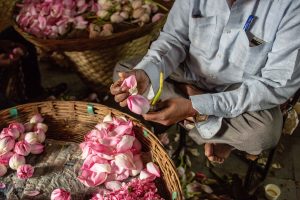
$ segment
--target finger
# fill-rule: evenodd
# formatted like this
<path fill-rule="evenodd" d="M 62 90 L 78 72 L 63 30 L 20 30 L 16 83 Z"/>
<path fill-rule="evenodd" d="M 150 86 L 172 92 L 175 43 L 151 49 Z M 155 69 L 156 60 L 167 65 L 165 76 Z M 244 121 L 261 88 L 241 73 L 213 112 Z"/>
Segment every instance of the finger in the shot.
<path fill-rule="evenodd" d="M 127 105 L 127 99 L 126 99 L 118 104 L 122 107 L 126 107 Z"/>
<path fill-rule="evenodd" d="M 117 81 L 113 84 L 111 85 L 110 90 L 110 91 L 112 95 L 116 95 L 122 93 L 122 88 L 120 87 L 122 82 L 123 81 L 119 80 Z"/>
<path fill-rule="evenodd" d="M 129 97 L 129 93 L 120 93 L 122 94 L 115 95 L 114 99 L 115 99 L 116 102 L 121 102 L 125 100 Z"/>

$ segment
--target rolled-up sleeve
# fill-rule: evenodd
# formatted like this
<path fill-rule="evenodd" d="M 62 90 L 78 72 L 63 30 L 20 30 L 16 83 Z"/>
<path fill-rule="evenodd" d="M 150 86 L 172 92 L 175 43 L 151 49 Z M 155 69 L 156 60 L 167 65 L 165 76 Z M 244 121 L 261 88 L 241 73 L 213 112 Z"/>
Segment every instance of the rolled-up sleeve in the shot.
<path fill-rule="evenodd" d="M 185 59 L 188 49 L 190 43 L 188 38 L 189 8 L 190 10 L 189 0 L 176 0 L 174 3 L 172 8 L 169 13 L 166 23 L 157 40 L 151 44 L 151 46 L 147 53 L 139 64 L 134 69 L 141 69 L 145 71 L 150 79 L 154 93 L 156 93 L 159 87 L 159 74 L 162 70 L 166 79 L 179 65 Z"/>
<path fill-rule="evenodd" d="M 234 90 L 211 94 L 196 95 L 190 97 L 192 101 L 193 106 L 199 113 L 213 116 L 230 118 L 235 117 L 247 111 L 255 111 L 267 109 L 277 106 L 283 103 L 295 93 L 300 86 L 300 39 L 299 35 L 300 31 L 300 5 L 299 1 L 292 1 L 283 18 L 277 31 L 276 38 L 274 41 L 271 52 L 268 53 L 268 58 L 265 67 L 261 69 L 260 76 L 248 76 L 238 88 Z"/>

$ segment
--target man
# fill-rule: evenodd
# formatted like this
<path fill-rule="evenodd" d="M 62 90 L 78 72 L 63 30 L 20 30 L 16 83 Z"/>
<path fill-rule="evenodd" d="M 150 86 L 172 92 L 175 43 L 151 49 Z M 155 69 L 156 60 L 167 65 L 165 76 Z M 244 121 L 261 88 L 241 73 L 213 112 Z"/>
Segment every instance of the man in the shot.
<path fill-rule="evenodd" d="M 205 144 L 205 154 L 210 161 L 223 162 L 234 148 L 253 154 L 258 154 L 263 150 L 275 146 L 279 141 L 282 125 L 282 116 L 279 106 L 292 96 L 300 86 L 300 50 L 300 0 L 238 0 L 234 1 L 218 0 L 176 0 L 170 12 L 166 23 L 158 39 L 151 46 L 146 56 L 135 67 L 133 71 L 124 73 L 119 73 L 120 79 L 112 85 L 111 92 L 120 106 L 125 106 L 129 91 L 120 89 L 121 81 L 130 74 L 135 74 L 138 82 L 138 88 L 140 95 L 149 90 L 148 98 L 157 92 L 159 85 L 159 74 L 161 70 L 168 79 L 197 87 L 199 91 L 186 87 L 189 91 L 189 98 L 178 97 L 165 99 L 159 104 L 160 110 L 143 115 L 144 119 L 167 125 L 173 124 L 188 117 L 208 116 L 207 120 L 195 122 L 195 127 L 189 134 L 199 144 Z"/>

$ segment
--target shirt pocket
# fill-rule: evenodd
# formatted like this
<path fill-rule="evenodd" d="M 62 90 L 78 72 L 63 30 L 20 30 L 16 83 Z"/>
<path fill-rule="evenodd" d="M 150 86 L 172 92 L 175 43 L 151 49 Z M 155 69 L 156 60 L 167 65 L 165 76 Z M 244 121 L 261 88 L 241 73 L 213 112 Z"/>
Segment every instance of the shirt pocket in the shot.
<path fill-rule="evenodd" d="M 212 41 L 215 34 L 216 28 L 216 24 L 217 20 L 216 16 L 209 16 L 211 17 L 191 18 L 190 24 L 189 37 L 191 44 L 191 46 L 195 48 L 200 51 L 203 56 L 209 57 L 211 53 L 211 51 Z"/>
<path fill-rule="evenodd" d="M 260 71 L 264 66 L 267 60 L 268 53 L 269 53 L 272 47 L 272 42 L 265 42 L 265 40 L 262 44 L 255 46 L 250 47 L 250 42 L 248 38 L 246 33 L 242 30 L 238 35 L 237 39 L 230 54 L 229 58 L 229 62 L 237 67 L 242 69 L 245 73 L 253 75 L 260 73 Z"/>

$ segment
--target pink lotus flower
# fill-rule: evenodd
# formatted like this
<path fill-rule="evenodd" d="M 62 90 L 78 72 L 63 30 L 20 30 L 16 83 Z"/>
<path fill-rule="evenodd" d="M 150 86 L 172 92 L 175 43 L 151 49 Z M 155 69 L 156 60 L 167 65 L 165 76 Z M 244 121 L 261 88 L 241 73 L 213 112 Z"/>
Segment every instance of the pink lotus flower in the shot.
<path fill-rule="evenodd" d="M 40 144 L 41 143 L 37 143 L 35 144 L 31 144 L 31 149 L 30 153 L 35 154 L 41 154 L 44 150 L 44 145 Z"/>
<path fill-rule="evenodd" d="M 4 164 L 0 164 L 0 177 L 4 176 L 7 172 L 7 169 L 5 165 Z"/>
<path fill-rule="evenodd" d="M 10 151 L 14 148 L 15 141 L 13 137 L 7 136 L 6 136 L 1 139 L 0 140 L 0 156 L 5 154 Z"/>
<path fill-rule="evenodd" d="M 44 119 L 43 118 L 40 114 L 36 114 L 30 119 L 30 123 L 39 123 L 43 122 Z"/>
<path fill-rule="evenodd" d="M 137 87 L 137 83 L 135 75 L 132 75 L 130 76 L 125 79 L 124 80 L 121 85 L 121 88 L 125 88 L 129 89 L 130 96 L 131 95 L 136 95 L 138 92 Z"/>
<path fill-rule="evenodd" d="M 65 191 L 67 190 L 61 189 L 55 189 L 51 194 L 51 200 L 71 200 L 71 196 L 70 192 Z"/>
<path fill-rule="evenodd" d="M 30 154 L 31 148 L 30 144 L 26 143 L 28 142 L 22 141 L 20 141 L 16 143 L 14 148 L 14 152 L 20 155 L 25 156 L 26 156 Z"/>
<path fill-rule="evenodd" d="M 20 133 L 18 129 L 14 128 L 5 128 L 1 131 L 0 138 L 0 139 L 5 138 L 3 137 L 9 136 L 15 139 L 17 139 L 20 135 Z"/>
<path fill-rule="evenodd" d="M 18 169 L 18 167 L 25 164 L 25 157 L 17 154 L 15 154 L 10 158 L 9 163 L 9 165 L 11 169 L 16 170 Z"/>
<path fill-rule="evenodd" d="M 160 171 L 157 165 L 152 162 L 150 162 L 146 164 L 147 171 L 152 174 L 156 176 L 156 177 L 160 177 Z"/>
<path fill-rule="evenodd" d="M 7 166 L 9 162 L 10 158 L 15 154 L 12 152 L 8 152 L 0 156 L 0 164 L 3 164 Z"/>
<path fill-rule="evenodd" d="M 24 133 L 25 132 L 25 128 L 23 124 L 16 122 L 14 122 L 8 125 L 10 126 L 7 128 L 13 129 L 17 129 L 20 133 Z"/>
<path fill-rule="evenodd" d="M 29 164 L 25 164 L 20 166 L 17 168 L 17 177 L 20 179 L 27 179 L 32 177 L 34 172 L 34 168 L 30 165 Z"/>
<path fill-rule="evenodd" d="M 144 97 L 145 96 L 137 95 L 132 95 L 127 98 L 127 104 L 129 109 L 133 112 L 140 115 L 145 114 L 150 110 L 150 105 L 149 100 Z"/>

